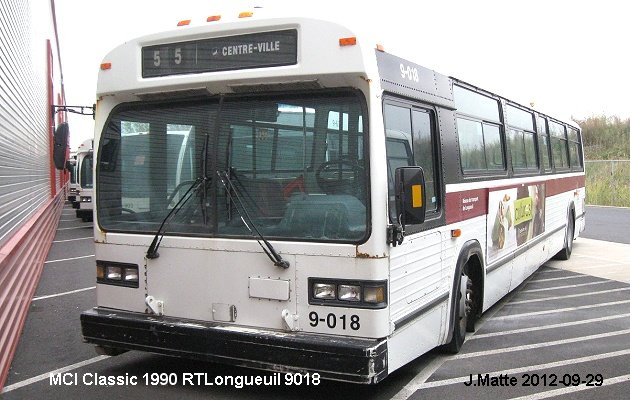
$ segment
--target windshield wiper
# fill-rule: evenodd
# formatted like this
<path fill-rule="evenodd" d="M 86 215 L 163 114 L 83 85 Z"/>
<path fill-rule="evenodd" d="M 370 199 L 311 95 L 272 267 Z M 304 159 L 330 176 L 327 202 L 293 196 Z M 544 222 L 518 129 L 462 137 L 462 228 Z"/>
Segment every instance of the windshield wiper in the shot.
<path fill-rule="evenodd" d="M 243 223 L 253 236 L 257 236 L 256 240 L 266 254 L 275 266 L 286 269 L 290 267 L 290 263 L 282 258 L 275 250 L 271 244 L 264 237 L 258 229 L 244 206 L 238 190 L 231 180 L 228 171 L 217 171 L 220 181 L 224 187 L 231 202 L 233 202 L 238 213 Z M 234 198 L 232 195 L 233 192 Z"/>
<path fill-rule="evenodd" d="M 189 199 L 193 197 L 191 194 L 194 189 L 200 187 L 198 186 L 207 179 L 201 177 L 196 179 L 185 193 L 174 206 L 164 219 L 154 237 L 147 251 L 146 256 L 149 259 L 154 259 L 159 257 L 158 249 L 165 232 L 165 228 L 170 221 L 171 217 L 174 217 Z"/>

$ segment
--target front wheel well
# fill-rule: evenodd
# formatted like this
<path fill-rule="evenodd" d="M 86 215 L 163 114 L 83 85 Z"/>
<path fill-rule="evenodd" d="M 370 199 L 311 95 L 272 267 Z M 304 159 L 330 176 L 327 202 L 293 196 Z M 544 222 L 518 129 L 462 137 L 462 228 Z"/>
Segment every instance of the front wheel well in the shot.
<path fill-rule="evenodd" d="M 484 271 L 483 266 L 483 253 L 480 244 L 475 240 L 470 240 L 461 247 L 455 268 L 452 292 L 452 299 L 457 298 L 459 278 L 464 272 L 472 282 L 472 300 L 473 298 L 471 313 L 466 328 L 467 331 L 474 331 L 475 320 L 480 317 L 483 306 Z M 449 322 L 449 328 L 445 343 L 449 343 L 453 339 L 453 335 L 455 322 L 454 318 L 456 302 L 452 300 L 451 304 Z"/>

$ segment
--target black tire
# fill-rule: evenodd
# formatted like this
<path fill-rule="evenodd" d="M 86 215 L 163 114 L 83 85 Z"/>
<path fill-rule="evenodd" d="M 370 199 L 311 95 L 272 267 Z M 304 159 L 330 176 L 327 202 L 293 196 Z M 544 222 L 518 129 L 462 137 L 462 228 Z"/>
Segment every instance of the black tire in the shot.
<path fill-rule="evenodd" d="M 567 223 L 567 228 L 566 232 L 564 248 L 554 256 L 555 259 L 562 260 L 569 260 L 571 256 L 573 246 L 574 228 L 575 223 L 574 221 L 573 214 L 572 211 L 569 215 L 569 219 Z"/>
<path fill-rule="evenodd" d="M 475 286 L 473 280 L 469 278 L 468 283 L 466 294 L 467 295 L 466 302 L 466 314 L 467 312 L 466 321 L 466 332 L 475 332 L 475 323 L 477 319 L 478 313 L 479 303 L 477 302 L 476 293 L 474 292 Z"/>
<path fill-rule="evenodd" d="M 468 276 L 465 270 L 460 277 L 460 279 L 457 285 L 456 294 L 457 305 L 455 306 L 454 313 L 454 321 L 453 332 L 451 341 L 443 346 L 444 351 L 448 353 L 455 354 L 459 352 L 465 340 L 466 332 L 469 326 L 468 320 L 472 309 L 472 299 L 468 294 L 472 295 L 472 281 Z M 466 290 L 461 290 L 463 286 Z M 472 323 L 474 329 L 474 320 Z"/>

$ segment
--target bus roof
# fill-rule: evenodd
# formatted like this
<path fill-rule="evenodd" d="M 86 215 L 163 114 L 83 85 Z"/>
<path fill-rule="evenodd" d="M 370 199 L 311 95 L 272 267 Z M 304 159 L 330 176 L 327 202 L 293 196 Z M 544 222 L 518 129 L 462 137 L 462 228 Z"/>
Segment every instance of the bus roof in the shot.
<path fill-rule="evenodd" d="M 311 89 L 331 87 L 365 87 L 368 82 L 379 82 L 382 90 L 415 98 L 454 109 L 452 86 L 453 81 L 545 116 L 548 115 L 455 78 L 448 77 L 404 59 L 375 49 L 377 42 L 370 31 L 355 21 L 348 21 L 352 28 L 333 21 L 302 17 L 280 16 L 265 17 L 266 12 L 256 9 L 256 16 L 249 18 L 223 17 L 217 21 L 190 20 L 179 28 L 133 39 L 115 48 L 104 58 L 98 78 L 97 97 L 120 94 L 148 100 L 169 97 L 249 92 L 264 92 L 297 89 Z M 232 68 L 178 72 L 173 63 L 164 74 L 147 69 L 147 63 L 165 63 L 167 58 L 183 60 L 189 45 L 195 45 L 195 62 L 198 56 L 197 46 L 209 51 L 217 51 L 224 61 L 252 50 L 255 45 L 274 46 L 274 34 L 293 30 L 298 31 L 295 47 L 295 62 L 285 62 L 280 65 L 257 67 L 256 61 L 245 66 L 234 64 Z M 355 38 L 355 45 L 342 45 L 340 39 Z M 577 123 L 555 119 L 578 129 Z M 417 75 L 407 75 L 414 69 Z M 404 63 L 408 71 L 401 71 Z M 266 58 L 259 62 L 266 63 Z"/>
<path fill-rule="evenodd" d="M 321 87 L 356 86 L 361 79 L 365 85 L 369 74 L 375 72 L 375 65 L 364 65 L 366 52 L 373 54 L 375 42 L 356 36 L 355 32 L 337 23 L 309 18 L 245 18 L 234 22 L 218 22 L 195 26 L 188 26 L 175 30 L 158 33 L 130 40 L 111 51 L 103 60 L 98 79 L 97 97 L 109 94 L 129 94 L 148 97 L 175 91 L 209 93 L 233 93 L 247 91 L 265 90 L 276 85 L 276 90 L 284 86 L 307 89 Z M 186 43 L 217 40 L 208 46 L 218 45 L 212 50 L 217 50 L 222 62 L 230 61 L 231 51 L 240 52 L 245 44 L 267 46 L 267 51 L 273 51 L 275 42 L 269 34 L 287 30 L 298 30 L 300 39 L 295 50 L 297 59 L 295 63 L 265 68 L 237 67 L 230 69 L 205 72 L 143 77 L 143 48 L 153 51 L 144 62 L 164 63 L 164 54 L 160 54 L 161 49 L 170 53 L 170 59 L 178 57 L 175 52 L 180 44 L 182 49 Z M 358 37 L 355 45 L 340 45 L 340 38 Z M 262 40 L 258 41 L 256 35 L 261 35 Z M 209 58 L 215 55 L 204 54 Z M 243 39 L 243 35 L 252 35 Z M 238 38 L 231 42 L 230 38 Z"/>
<path fill-rule="evenodd" d="M 93 139 L 87 139 L 79 145 L 78 149 L 76 151 L 77 156 L 82 153 L 84 153 L 89 152 L 93 150 Z"/>

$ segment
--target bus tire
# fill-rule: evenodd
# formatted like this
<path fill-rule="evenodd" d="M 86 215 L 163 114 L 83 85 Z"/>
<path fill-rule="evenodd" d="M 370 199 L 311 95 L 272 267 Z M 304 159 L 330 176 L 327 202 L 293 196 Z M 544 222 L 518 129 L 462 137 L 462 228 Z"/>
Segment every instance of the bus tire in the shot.
<path fill-rule="evenodd" d="M 457 304 L 454 310 L 455 314 L 454 319 L 453 332 L 451 341 L 443 346 L 443 349 L 448 353 L 455 354 L 459 352 L 464 342 L 466 333 L 468 326 L 468 316 L 470 315 L 471 307 L 472 281 L 468 276 L 466 268 L 464 268 L 460 277 L 456 292 L 457 294 Z"/>
<path fill-rule="evenodd" d="M 466 332 L 475 332 L 475 323 L 477 319 L 479 306 L 477 300 L 479 294 L 475 291 L 478 287 L 470 276 L 467 283 L 466 298 Z"/>
<path fill-rule="evenodd" d="M 563 249 L 554 256 L 555 259 L 562 260 L 569 260 L 572 252 L 573 243 L 574 237 L 574 228 L 575 224 L 573 216 L 573 212 L 571 210 L 567 223 L 567 227 L 564 245 Z"/>

